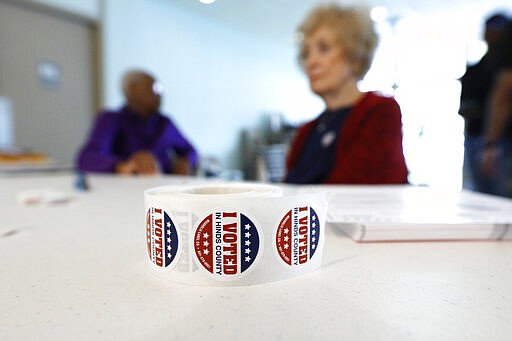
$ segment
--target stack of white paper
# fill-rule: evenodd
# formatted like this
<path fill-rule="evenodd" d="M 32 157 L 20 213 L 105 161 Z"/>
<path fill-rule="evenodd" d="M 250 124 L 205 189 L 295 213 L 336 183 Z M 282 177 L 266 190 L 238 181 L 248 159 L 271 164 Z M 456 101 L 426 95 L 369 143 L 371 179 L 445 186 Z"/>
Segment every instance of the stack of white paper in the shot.
<path fill-rule="evenodd" d="M 303 192 L 322 190 L 328 191 L 329 203 L 327 217 L 328 224 L 341 230 L 356 241 L 402 241 L 425 240 L 495 240 L 512 239 L 512 200 L 504 198 L 467 191 L 445 191 L 433 188 L 406 186 L 321 186 L 315 187 L 309 186 L 299 190 Z"/>

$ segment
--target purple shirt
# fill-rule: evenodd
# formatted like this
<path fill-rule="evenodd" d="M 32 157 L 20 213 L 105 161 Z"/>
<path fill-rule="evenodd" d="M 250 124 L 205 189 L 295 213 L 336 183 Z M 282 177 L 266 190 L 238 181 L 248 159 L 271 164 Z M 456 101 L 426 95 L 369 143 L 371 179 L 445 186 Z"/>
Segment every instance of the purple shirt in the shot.
<path fill-rule="evenodd" d="M 145 120 L 125 106 L 118 111 L 106 111 L 99 114 L 88 140 L 79 153 L 77 163 L 78 170 L 88 172 L 114 172 L 116 164 L 127 159 L 136 152 L 144 150 L 150 151 L 159 162 L 160 169 L 165 173 L 172 173 L 172 159 L 174 154 L 181 157 L 187 158 L 192 168 L 197 168 L 198 156 L 194 148 L 180 132 L 170 119 L 158 112 L 154 113 Z"/>

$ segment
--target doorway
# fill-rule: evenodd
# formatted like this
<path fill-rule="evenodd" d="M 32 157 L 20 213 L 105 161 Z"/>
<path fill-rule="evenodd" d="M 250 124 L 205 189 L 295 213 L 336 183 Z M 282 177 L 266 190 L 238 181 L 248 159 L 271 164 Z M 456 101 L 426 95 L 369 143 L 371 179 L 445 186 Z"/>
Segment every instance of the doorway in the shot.
<path fill-rule="evenodd" d="M 13 133 L 15 146 L 46 154 L 53 160 L 66 165 L 72 165 L 77 150 L 84 140 L 98 105 L 97 76 L 96 23 L 56 10 L 32 4 L 0 0 L 0 95 L 8 99 L 12 107 L 14 129 Z"/>

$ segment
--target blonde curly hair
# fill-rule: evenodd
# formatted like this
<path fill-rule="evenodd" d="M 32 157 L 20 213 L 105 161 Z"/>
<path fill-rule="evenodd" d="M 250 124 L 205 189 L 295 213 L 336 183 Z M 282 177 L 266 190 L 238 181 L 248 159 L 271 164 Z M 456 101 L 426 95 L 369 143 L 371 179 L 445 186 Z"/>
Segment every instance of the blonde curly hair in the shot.
<path fill-rule="evenodd" d="M 373 27 L 373 23 L 367 11 L 361 8 L 349 7 L 344 7 L 334 4 L 327 4 L 316 7 L 311 11 L 297 30 L 298 35 L 300 39 L 299 43 L 300 47 L 299 61 L 302 65 L 305 57 L 304 52 L 304 40 L 311 35 L 321 27 L 326 27 L 332 30 L 336 33 L 338 42 L 344 52 L 346 58 L 354 64 L 354 74 L 358 79 L 362 79 L 370 67 L 378 39 Z"/>

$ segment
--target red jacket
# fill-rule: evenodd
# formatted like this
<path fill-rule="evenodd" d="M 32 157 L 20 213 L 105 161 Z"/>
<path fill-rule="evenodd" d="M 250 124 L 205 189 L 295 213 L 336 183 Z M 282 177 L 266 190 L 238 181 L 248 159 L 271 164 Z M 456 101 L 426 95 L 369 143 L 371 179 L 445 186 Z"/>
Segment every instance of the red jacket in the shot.
<path fill-rule="evenodd" d="M 408 173 L 403 153 L 401 112 L 398 103 L 392 98 L 385 97 L 369 92 L 364 95 L 352 109 L 341 129 L 336 148 L 336 158 L 334 167 L 324 182 L 332 184 L 404 184 L 408 182 L 407 177 Z M 287 169 L 291 169 L 297 160 L 309 136 L 310 132 L 317 122 L 318 118 L 298 128 L 295 139 L 291 145 L 287 160 Z"/>

